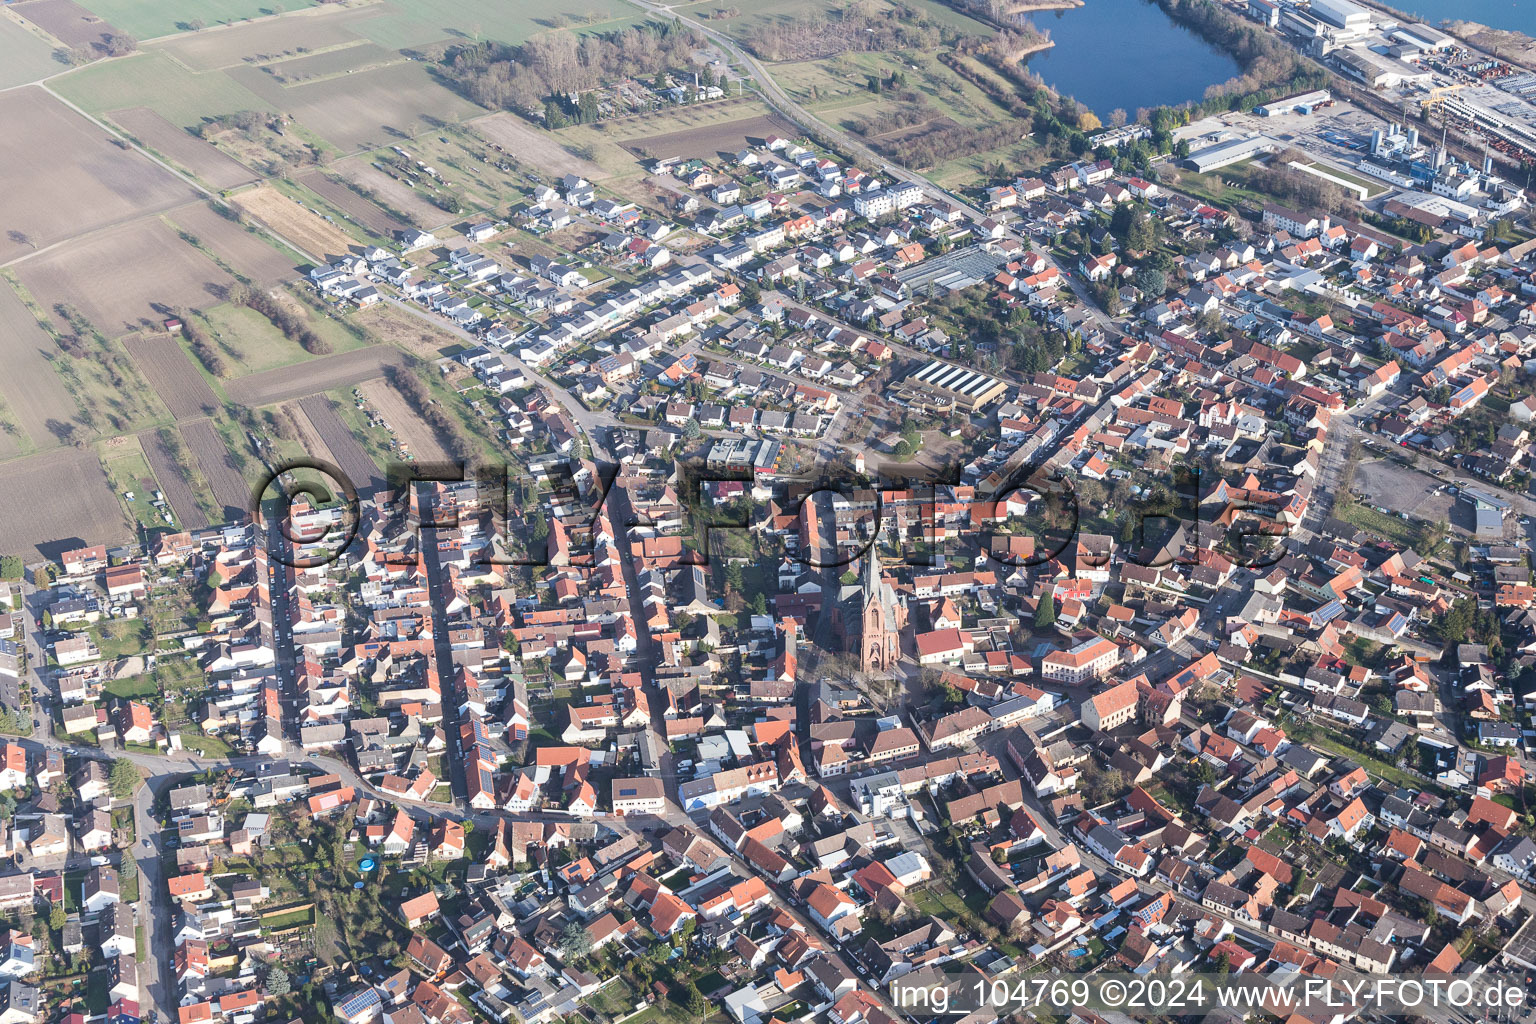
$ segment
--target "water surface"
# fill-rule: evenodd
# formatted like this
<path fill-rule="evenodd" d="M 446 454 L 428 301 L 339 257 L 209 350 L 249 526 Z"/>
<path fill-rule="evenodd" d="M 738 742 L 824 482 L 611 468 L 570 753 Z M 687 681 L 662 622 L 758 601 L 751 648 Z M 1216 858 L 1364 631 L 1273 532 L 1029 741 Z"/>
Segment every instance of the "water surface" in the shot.
<path fill-rule="evenodd" d="M 1056 45 L 1029 58 L 1028 66 L 1060 93 L 1072 96 L 1103 118 L 1118 107 L 1134 118 L 1137 108 L 1174 104 L 1200 99 L 1207 87 L 1234 77 L 1242 71 L 1237 62 L 1170 18 L 1150 0 L 1086 0 L 1083 7 L 1068 10 L 1035 12 L 1029 16 L 1037 28 L 1048 31 Z"/>

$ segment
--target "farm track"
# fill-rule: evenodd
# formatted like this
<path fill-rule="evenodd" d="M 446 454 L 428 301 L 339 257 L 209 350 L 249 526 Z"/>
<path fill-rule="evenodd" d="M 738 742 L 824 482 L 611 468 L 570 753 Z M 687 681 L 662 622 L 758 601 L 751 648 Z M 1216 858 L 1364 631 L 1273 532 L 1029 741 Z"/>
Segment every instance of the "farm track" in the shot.
<path fill-rule="evenodd" d="M 367 497 L 384 485 L 380 470 L 361 443 L 341 419 L 327 396 L 320 394 L 310 396 L 299 403 L 311 425 L 334 457 L 336 464 L 357 490 L 360 497 Z"/>
<path fill-rule="evenodd" d="M 139 439 L 162 492 L 176 515 L 178 528 L 182 530 L 201 529 L 210 525 L 210 521 L 197 502 L 195 493 L 171 454 L 161 442 L 158 431 L 151 429 L 138 434 Z"/>

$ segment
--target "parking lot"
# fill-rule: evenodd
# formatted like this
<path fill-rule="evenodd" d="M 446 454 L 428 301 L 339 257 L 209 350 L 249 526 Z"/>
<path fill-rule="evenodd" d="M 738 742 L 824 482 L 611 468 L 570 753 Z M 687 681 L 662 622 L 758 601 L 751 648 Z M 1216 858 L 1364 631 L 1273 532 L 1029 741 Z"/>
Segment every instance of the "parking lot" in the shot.
<path fill-rule="evenodd" d="M 1391 511 L 1430 521 L 1444 521 L 1450 517 L 1457 500 L 1447 491 L 1441 490 L 1443 484 L 1436 478 L 1390 459 L 1372 458 L 1362 459 L 1355 471 L 1353 489 L 1366 503 Z"/>

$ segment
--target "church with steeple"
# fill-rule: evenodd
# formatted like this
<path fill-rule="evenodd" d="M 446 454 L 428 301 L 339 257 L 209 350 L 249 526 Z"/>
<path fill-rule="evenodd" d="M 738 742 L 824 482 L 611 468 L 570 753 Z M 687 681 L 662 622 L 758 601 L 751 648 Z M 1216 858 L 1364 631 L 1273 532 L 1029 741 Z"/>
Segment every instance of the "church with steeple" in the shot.
<path fill-rule="evenodd" d="M 857 655 L 861 671 L 877 675 L 888 674 L 893 670 L 900 656 L 900 631 L 906 622 L 906 608 L 893 587 L 885 578 L 878 554 L 871 548 L 865 559 L 858 584 L 844 587 L 839 604 L 839 621 L 843 650 L 847 653 Z"/>

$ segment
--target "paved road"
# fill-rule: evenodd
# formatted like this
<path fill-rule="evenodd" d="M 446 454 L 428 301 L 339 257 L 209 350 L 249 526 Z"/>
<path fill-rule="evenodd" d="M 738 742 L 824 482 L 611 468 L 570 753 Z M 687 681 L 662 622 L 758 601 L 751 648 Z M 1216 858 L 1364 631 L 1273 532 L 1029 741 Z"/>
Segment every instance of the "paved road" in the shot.
<path fill-rule="evenodd" d="M 704 22 L 676 11 L 671 4 L 654 3 L 649 0 L 629 0 L 642 9 L 676 19 L 706 37 L 726 54 L 730 63 L 744 68 L 758 84 L 762 99 L 783 117 L 834 145 L 863 166 L 877 169 L 894 180 L 916 184 L 930 194 L 939 196 L 960 208 L 976 221 L 985 219 L 987 214 L 960 196 L 939 186 L 920 173 L 890 162 L 853 135 L 824 121 L 791 98 L 776 82 L 763 64 L 750 55 L 733 39 Z M 1090 312 L 1100 329 L 1113 336 L 1120 333 L 1110 317 L 1095 304 L 1084 283 L 1075 277 L 1046 250 L 1041 254 L 1060 270 L 1069 287 Z"/>
<path fill-rule="evenodd" d="M 612 425 L 618 421 L 610 415 L 590 411 L 567 390 L 546 375 L 520 359 L 510 350 L 502 355 L 504 362 L 516 367 L 531 379 L 536 381 L 552 395 L 586 436 L 594 454 L 608 455 L 599 439 L 598 427 Z M 456 335 L 472 347 L 480 347 L 483 343 L 478 337 L 444 318 L 435 315 L 416 304 L 387 294 L 384 300 L 409 314 Z"/>

